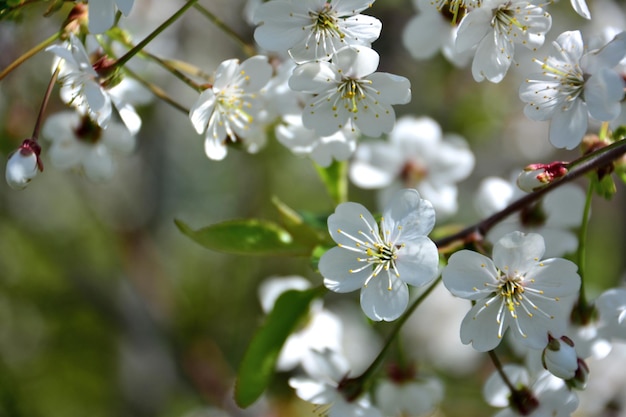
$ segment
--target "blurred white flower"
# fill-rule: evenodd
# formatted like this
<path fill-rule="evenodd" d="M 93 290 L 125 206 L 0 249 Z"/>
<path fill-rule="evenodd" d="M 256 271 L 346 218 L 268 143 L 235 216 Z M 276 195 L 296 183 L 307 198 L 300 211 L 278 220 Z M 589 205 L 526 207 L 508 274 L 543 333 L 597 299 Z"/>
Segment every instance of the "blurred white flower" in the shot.
<path fill-rule="evenodd" d="M 61 112 L 48 117 L 42 129 L 42 136 L 53 143 L 48 151 L 52 165 L 61 170 L 70 169 L 77 169 L 83 172 L 91 181 L 102 181 L 110 179 L 115 174 L 115 155 L 129 155 L 135 149 L 136 139 L 123 124 L 111 122 L 106 130 L 94 123 L 86 116 L 82 116 L 75 112 Z"/>
<path fill-rule="evenodd" d="M 89 0 L 88 5 L 88 29 L 93 34 L 103 33 L 113 25 L 116 11 L 119 10 L 126 16 L 129 14 L 135 0 Z"/>
<path fill-rule="evenodd" d="M 75 35 L 71 34 L 70 39 L 63 45 L 52 45 L 45 50 L 58 55 L 53 68 L 59 67 L 59 73 L 58 77 L 62 85 L 60 92 L 61 99 L 67 104 L 75 108 L 83 115 L 87 115 L 102 128 L 106 129 L 113 114 L 113 107 L 117 110 L 120 117 L 129 130 L 133 135 L 137 133 L 141 126 L 141 119 L 132 105 L 146 103 L 152 98 L 151 94 L 136 81 L 124 78 L 109 85 L 110 81 L 106 76 L 101 76 L 96 69 L 111 63 L 108 57 L 103 56 L 96 64 L 92 64 L 89 56 L 83 45 Z M 108 72 L 105 68 L 104 73 Z"/>
<path fill-rule="evenodd" d="M 438 378 L 432 377 L 419 377 L 417 378 L 396 382 L 390 379 L 386 379 L 378 383 L 375 392 L 375 402 L 385 416 L 413 416 L 428 415 L 432 414 L 444 397 L 444 385 Z"/>
<path fill-rule="evenodd" d="M 284 116 L 283 123 L 276 125 L 275 132 L 277 140 L 295 154 L 308 156 L 318 164 L 323 167 L 327 167 L 335 160 L 340 161 L 344 161 L 350 158 L 356 148 L 357 135 L 354 131 L 344 128 L 328 136 L 320 136 L 313 130 L 307 128 L 302 125 L 302 118 L 300 115 Z"/>
<path fill-rule="evenodd" d="M 626 288 L 612 288 L 603 293 L 596 299 L 595 304 L 602 322 L 602 332 L 605 337 L 616 338 L 626 341 Z"/>
<path fill-rule="evenodd" d="M 395 122 L 395 113 L 391 105 L 408 103 L 411 97 L 410 82 L 404 77 L 386 73 L 376 72 L 379 62 L 379 54 L 370 48 L 347 46 L 336 52 L 331 62 L 310 62 L 297 66 L 289 80 L 289 85 L 293 90 L 314 94 L 306 103 L 303 112 L 303 123 L 306 128 L 314 129 L 320 136 L 328 136 L 351 124 L 357 127 L 363 134 L 375 137 L 391 131 Z"/>
<path fill-rule="evenodd" d="M 417 118 L 409 116 L 400 117 L 389 136 L 389 141 L 360 142 L 350 167 L 350 177 L 353 183 L 362 188 L 386 188 L 391 186 L 391 190 L 384 193 L 390 194 L 400 188 L 416 188 L 423 198 L 431 202 L 438 216 L 449 216 L 457 212 L 457 190 L 456 183 L 468 177 L 474 166 L 475 159 L 473 154 L 462 137 L 452 134 L 443 135 L 441 128 L 433 119 L 426 117 Z"/>
<path fill-rule="evenodd" d="M 339 317 L 324 308 L 322 300 L 315 300 L 311 305 L 308 319 L 303 326 L 288 337 L 280 353 L 277 363 L 277 369 L 283 371 L 290 370 L 301 364 L 308 367 L 313 365 L 316 360 L 314 351 L 321 352 L 327 349 L 339 352 L 342 351 L 342 325 Z M 259 296 L 264 312 L 269 313 L 272 309 L 277 298 L 283 293 L 289 290 L 306 290 L 311 286 L 308 280 L 298 276 L 270 278 L 263 282 L 259 288 Z"/>
<path fill-rule="evenodd" d="M 39 157 L 41 149 L 37 142 L 30 139 L 25 139 L 19 148 L 10 155 L 5 170 L 5 178 L 9 186 L 14 189 L 19 190 L 24 189 L 29 184 L 39 171 L 43 171 L 43 166 Z"/>
<path fill-rule="evenodd" d="M 578 246 L 578 237 L 571 229 L 578 227 L 581 223 L 585 204 L 585 194 L 578 186 L 566 183 L 545 196 L 542 200 L 523 209 L 497 224 L 487 233 L 486 238 L 489 242 L 495 243 L 503 236 L 513 231 L 532 232 L 542 235 L 546 243 L 546 257 L 562 256 L 575 251 Z M 525 193 L 508 181 L 495 177 L 488 177 L 481 182 L 475 198 L 475 205 L 481 216 L 489 216 L 503 209 L 517 199 L 523 197 Z"/>
<path fill-rule="evenodd" d="M 348 376 L 350 371 L 347 360 L 339 353 L 328 349 L 321 352 L 314 351 L 315 362 L 304 368 L 307 376 L 289 378 L 289 385 L 295 389 L 298 397 L 314 404 L 327 405 L 321 414 L 328 417 L 382 417 L 381 412 L 373 406 L 367 396 L 362 396 L 349 402 L 339 389 L 340 383 Z"/>
<path fill-rule="evenodd" d="M 59 68 L 58 78 L 62 85 L 60 93 L 62 100 L 66 103 L 74 107 L 83 114 L 88 114 L 92 120 L 105 129 L 111 117 L 112 111 L 111 99 L 101 84 L 100 76 L 93 67 L 90 59 L 83 45 L 75 35 L 71 34 L 65 45 L 53 45 L 45 49 L 61 58 L 58 62 Z"/>
<path fill-rule="evenodd" d="M 343 293 L 361 289 L 360 299 L 362 309 L 370 319 L 390 321 L 397 319 L 407 308 L 409 296 L 408 284 L 422 286 L 432 282 L 438 275 L 438 252 L 434 243 L 427 236 L 435 225 L 435 214 L 431 204 L 421 198 L 416 190 L 400 190 L 383 213 L 380 230 L 372 214 L 362 205 L 351 202 L 340 204 L 334 213 L 328 219 L 328 227 L 331 236 L 338 246 L 327 251 L 320 260 L 319 269 L 324 279 L 324 285 L 333 291 Z"/>
<path fill-rule="evenodd" d="M 521 100 L 527 103 L 524 109 L 526 116 L 534 120 L 551 120 L 549 138 L 551 143 L 558 148 L 572 149 L 579 145 L 587 129 L 589 116 L 599 121 L 611 121 L 619 116 L 621 109 L 620 103 L 624 95 L 625 82 L 622 76 L 614 69 L 626 55 L 626 32 L 622 32 L 602 48 L 585 53 L 582 36 L 579 30 L 561 33 L 553 44 L 552 54 L 543 61 L 535 60 L 542 67 L 542 72 L 533 74 L 520 86 L 519 93 Z"/>
<path fill-rule="evenodd" d="M 513 394 L 503 380 L 499 372 L 495 370 L 484 384 L 483 391 L 483 396 L 488 403 L 495 407 L 508 407 L 497 413 L 494 417 L 511 417 L 520 416 L 543 417 L 569 417 L 577 408 L 579 403 L 576 394 L 568 389 L 563 380 L 554 376 L 545 370 L 532 377 L 528 374 L 527 370 L 520 366 L 511 364 L 503 366 L 502 370 L 517 391 Z"/>
<path fill-rule="evenodd" d="M 405 47 L 414 59 L 429 59 L 441 50 L 446 59 L 455 65 L 461 67 L 466 66 L 473 54 L 473 50 L 461 53 L 456 50 L 455 43 L 458 31 L 458 26 L 450 24 L 447 13 L 445 13 L 441 10 L 442 6 L 447 8 L 447 4 L 439 5 L 431 0 L 414 0 L 413 2 L 418 14 L 409 20 L 403 31 L 402 39 Z"/>
<path fill-rule="evenodd" d="M 475 80 L 479 82 L 485 79 L 494 83 L 498 83 L 503 79 L 514 59 L 515 44 L 519 44 L 533 50 L 542 45 L 544 41 L 544 36 L 551 26 L 551 16 L 539 6 L 524 0 L 484 0 L 478 7 L 468 12 L 461 21 L 456 39 L 456 47 L 458 52 L 466 52 L 476 48 L 472 66 L 472 73 Z"/>
<path fill-rule="evenodd" d="M 259 143 L 262 129 L 253 125 L 254 120 L 260 109 L 259 92 L 268 82 L 272 74 L 272 68 L 265 56 L 258 55 L 248 59 L 240 64 L 237 59 L 232 59 L 222 62 L 215 72 L 213 85 L 202 92 L 190 110 L 190 120 L 198 134 L 206 133 L 205 138 L 205 153 L 210 159 L 221 160 L 225 158 L 227 153 L 226 143 L 229 139 L 232 143 L 251 141 L 253 145 Z"/>
<path fill-rule="evenodd" d="M 568 321 L 573 301 L 568 298 L 575 295 L 580 287 L 580 278 L 577 273 L 577 265 L 565 259 L 553 258 L 540 261 L 545 251 L 544 239 L 539 235 L 513 232 L 500 239 L 494 246 L 492 260 L 476 252 L 464 250 L 453 253 L 443 271 L 443 283 L 454 296 L 477 301 L 461 323 L 461 339 L 464 344 L 472 344 L 477 351 L 489 351 L 499 345 L 506 330 L 510 328 L 515 342 L 534 349 L 543 349 L 548 341 L 548 332 L 562 335 Z"/>
<path fill-rule="evenodd" d="M 360 12 L 372 6 L 373 0 L 328 1 L 324 0 L 272 0 L 264 3 L 256 8 L 254 20 L 258 26 L 254 33 L 254 38 L 259 45 L 267 50 L 279 52 L 288 52 L 296 63 L 330 59 L 338 50 L 347 45 L 364 46 L 369 47 L 379 36 L 383 24 L 375 17 L 359 14 Z"/>

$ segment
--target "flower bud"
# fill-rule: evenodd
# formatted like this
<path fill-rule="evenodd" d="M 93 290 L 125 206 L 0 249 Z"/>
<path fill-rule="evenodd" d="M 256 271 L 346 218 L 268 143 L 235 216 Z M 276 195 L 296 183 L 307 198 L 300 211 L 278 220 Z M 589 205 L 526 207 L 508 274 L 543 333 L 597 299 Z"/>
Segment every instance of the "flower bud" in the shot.
<path fill-rule="evenodd" d="M 36 176 L 38 171 L 43 171 L 43 166 L 39 158 L 40 148 L 36 142 L 30 139 L 26 139 L 18 149 L 11 154 L 7 163 L 5 176 L 8 184 L 11 188 L 18 190 L 24 189 L 32 179 Z"/>
<path fill-rule="evenodd" d="M 565 336 L 561 336 L 558 340 L 549 335 L 549 341 L 542 354 L 542 363 L 545 368 L 554 375 L 565 380 L 569 380 L 575 377 L 579 365 L 577 356 L 573 341 Z"/>
<path fill-rule="evenodd" d="M 532 192 L 542 188 L 547 185 L 553 182 L 557 179 L 565 175 L 568 171 L 566 162 L 555 161 L 549 164 L 532 164 L 527 166 L 520 174 L 517 179 L 517 184 L 520 189 L 527 192 Z"/>

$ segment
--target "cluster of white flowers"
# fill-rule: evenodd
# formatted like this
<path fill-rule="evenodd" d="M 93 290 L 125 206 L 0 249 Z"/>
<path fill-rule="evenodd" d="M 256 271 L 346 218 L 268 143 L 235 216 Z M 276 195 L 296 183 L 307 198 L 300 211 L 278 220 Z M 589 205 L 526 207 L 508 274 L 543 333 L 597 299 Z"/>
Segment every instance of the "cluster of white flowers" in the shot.
<path fill-rule="evenodd" d="M 459 211 L 457 184 L 469 177 L 477 161 L 463 136 L 443 133 L 442 127 L 431 117 L 400 116 L 397 121 L 394 106 L 411 102 L 411 83 L 406 77 L 379 71 L 380 55 L 371 47 L 381 34 L 382 21 L 362 13 L 373 5 L 373 0 L 271 0 L 249 2 L 246 12 L 254 29 L 254 39 L 265 54 L 220 62 L 212 76 L 192 75 L 203 79 L 198 83 L 181 75 L 198 93 L 187 114 L 194 130 L 204 137 L 204 152 L 210 160 L 224 160 L 231 145 L 251 153 L 259 151 L 271 135 L 297 155 L 306 155 L 323 167 L 350 159 L 349 177 L 357 187 L 380 190 L 381 219 L 357 202 L 341 202 L 327 220 L 328 231 L 336 246 L 323 253 L 317 265 L 325 287 L 336 293 L 360 292 L 360 309 L 370 321 L 396 321 L 410 311 L 411 291 L 431 291 L 440 276 L 446 296 L 472 301 L 459 324 L 460 341 L 479 352 L 492 352 L 504 342 L 525 362 L 525 367 L 507 364 L 487 379 L 483 392 L 488 404 L 507 408 L 496 415 L 570 416 L 579 405 L 574 389 L 584 388 L 590 370 L 585 360 L 608 356 L 615 340 L 626 340 L 626 288 L 607 289 L 589 306 L 581 305 L 581 280 L 576 263 L 561 257 L 575 253 L 581 242 L 573 230 L 580 227 L 585 211 L 585 195 L 576 185 L 566 184 L 466 240 L 464 249 L 439 247 L 430 237 L 437 218 L 449 218 Z M 94 181 L 108 180 L 115 174 L 116 154 L 129 155 L 135 148 L 142 121 L 134 106 L 148 101 L 138 84 L 122 77 L 113 57 L 103 52 L 87 53 L 84 27 L 79 35 L 70 32 L 63 42 L 45 49 L 54 55 L 52 70 L 60 83 L 60 99 L 73 110 L 47 116 L 40 133 L 50 142 L 45 154 L 53 167 L 77 171 Z M 431 58 L 439 49 L 457 67 L 470 65 L 473 80 L 501 83 L 523 53 L 535 54 L 542 47 L 554 21 L 547 4 L 532 0 L 413 0 L 419 14 L 407 22 L 402 41 L 415 59 Z M 301 399 L 324 406 L 323 414 L 333 417 L 431 414 L 443 396 L 444 386 L 438 379 L 403 369 L 404 375 L 389 375 L 372 390 L 350 397 L 345 385 L 357 376 L 344 335 L 347 327 L 340 317 L 317 300 L 311 306 L 306 324 L 287 339 L 276 364 L 279 371 L 299 372 L 288 381 Z M 626 86 L 626 31 L 616 31 L 613 39 L 590 51 L 579 30 L 558 34 L 545 58 L 533 60 L 542 72 L 527 75 L 516 93 L 525 104 L 524 113 L 530 120 L 550 121 L 549 140 L 556 148 L 573 149 L 580 145 L 592 120 L 609 123 L 621 117 Z M 26 140 L 9 156 L 5 179 L 11 188 L 22 189 L 43 169 L 40 145 L 35 137 Z M 488 176 L 478 187 L 474 202 L 481 217 L 494 215 L 525 194 L 510 181 Z M 130 13 L 134 0 L 89 0 L 89 36 L 107 32 L 119 17 Z M 566 163 L 532 164 L 518 177 L 517 186 L 532 193 L 567 174 Z M 308 290 L 310 283 L 299 276 L 269 280 L 259 288 L 263 311 L 270 312 L 279 294 L 288 289 Z M 570 0 L 574 11 L 586 19 L 592 18 L 585 0 Z"/>

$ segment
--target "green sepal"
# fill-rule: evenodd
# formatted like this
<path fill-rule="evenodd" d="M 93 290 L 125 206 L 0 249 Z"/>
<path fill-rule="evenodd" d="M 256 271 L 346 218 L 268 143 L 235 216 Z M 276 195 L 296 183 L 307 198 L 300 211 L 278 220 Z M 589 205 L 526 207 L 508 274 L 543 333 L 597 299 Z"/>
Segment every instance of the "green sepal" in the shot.
<path fill-rule="evenodd" d="M 277 300 L 273 309 L 266 318 L 264 323 L 257 331 L 248 347 L 240 366 L 235 387 L 235 399 L 237 404 L 243 408 L 250 406 L 261 396 L 270 383 L 275 371 L 275 367 L 282 347 L 289 335 L 295 331 L 308 314 L 310 302 L 323 295 L 326 290 L 322 286 L 304 291 L 290 290 L 282 294 Z"/>
<path fill-rule="evenodd" d="M 306 256 L 310 254 L 312 247 L 295 241 L 291 234 L 286 230 L 273 222 L 256 219 L 243 219 L 239 220 L 232 220 L 214 224 L 200 229 L 194 230 L 180 220 L 175 220 L 175 223 L 181 232 L 205 248 L 217 251 L 242 255 L 250 255 L 301 256 Z"/>

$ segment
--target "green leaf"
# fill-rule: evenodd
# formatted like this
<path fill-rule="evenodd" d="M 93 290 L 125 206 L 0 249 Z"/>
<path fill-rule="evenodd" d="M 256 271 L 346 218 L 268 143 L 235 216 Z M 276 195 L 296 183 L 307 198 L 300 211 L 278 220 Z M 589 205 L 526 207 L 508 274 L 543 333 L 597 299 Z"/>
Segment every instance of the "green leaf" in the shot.
<path fill-rule="evenodd" d="M 320 297 L 325 291 L 324 287 L 319 287 L 304 291 L 290 290 L 282 294 L 277 300 L 273 309 L 267 317 L 264 323 L 254 336 L 245 354 L 239 369 L 237 381 L 235 387 L 235 400 L 240 407 L 244 408 L 249 406 L 260 397 L 270 383 L 275 370 L 276 363 L 281 349 L 288 336 L 297 329 L 298 325 L 306 316 L 309 310 L 309 305 L 313 299 Z"/>
<path fill-rule="evenodd" d="M 208 249 L 234 254 L 251 255 L 308 255 L 312 248 L 295 241 L 289 232 L 272 222 L 255 219 L 245 219 L 241 220 L 233 220 L 215 224 L 196 230 L 191 229 L 188 225 L 178 219 L 174 221 L 181 232 L 199 244 Z"/>
<path fill-rule="evenodd" d="M 316 164 L 315 165 L 316 169 L 330 196 L 336 205 L 347 201 L 348 186 L 347 175 L 347 168 L 348 166 L 346 161 L 335 161 L 328 167 L 322 167 Z"/>

